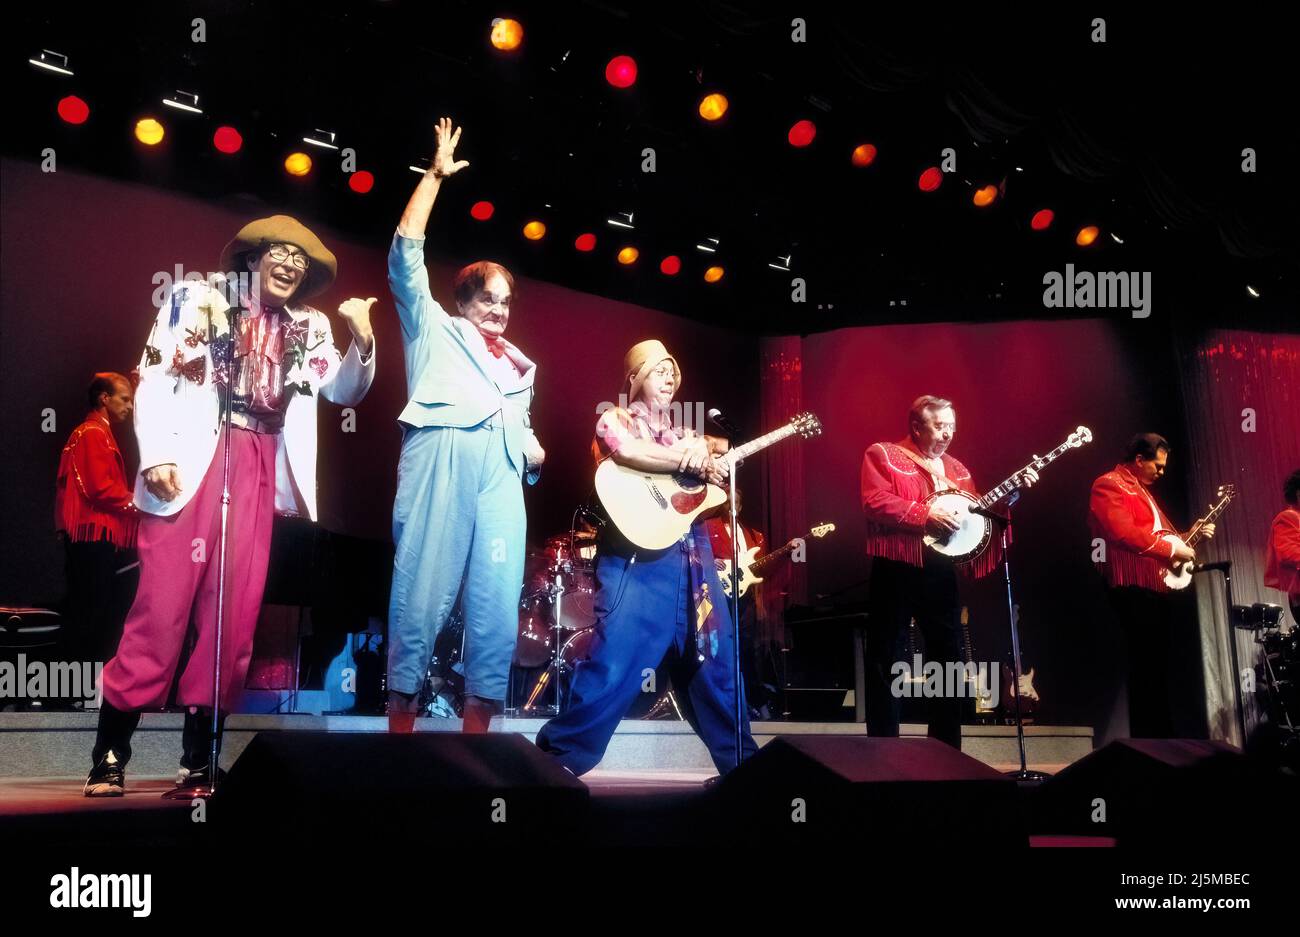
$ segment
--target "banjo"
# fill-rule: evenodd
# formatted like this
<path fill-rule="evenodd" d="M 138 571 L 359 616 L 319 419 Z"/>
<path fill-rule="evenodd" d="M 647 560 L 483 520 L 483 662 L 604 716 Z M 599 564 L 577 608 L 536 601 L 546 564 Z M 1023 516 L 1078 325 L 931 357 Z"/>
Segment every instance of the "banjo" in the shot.
<path fill-rule="evenodd" d="M 1025 473 L 1030 469 L 1038 471 L 1071 449 L 1078 448 L 1092 440 L 1092 433 L 1086 426 L 1079 426 L 1062 444 L 1044 456 L 1034 456 L 1030 462 L 984 495 L 976 496 L 962 490 L 944 489 L 934 492 L 922 502 L 928 510 L 935 504 L 958 516 L 959 528 L 942 536 L 925 535 L 923 539 L 925 545 L 959 563 L 971 561 L 984 551 L 992 537 L 992 520 L 977 512 L 988 511 L 1022 487 Z"/>
<path fill-rule="evenodd" d="M 1235 484 L 1220 485 L 1217 491 L 1218 502 L 1210 507 L 1208 513 L 1195 523 L 1185 539 L 1179 537 L 1174 531 L 1163 531 L 1161 539 L 1176 544 L 1183 544 L 1191 549 L 1202 538 L 1205 525 L 1213 522 L 1235 496 Z M 1162 577 L 1165 584 L 1170 590 L 1182 590 L 1191 585 L 1194 561 L 1172 560 L 1169 568 L 1163 572 Z"/>

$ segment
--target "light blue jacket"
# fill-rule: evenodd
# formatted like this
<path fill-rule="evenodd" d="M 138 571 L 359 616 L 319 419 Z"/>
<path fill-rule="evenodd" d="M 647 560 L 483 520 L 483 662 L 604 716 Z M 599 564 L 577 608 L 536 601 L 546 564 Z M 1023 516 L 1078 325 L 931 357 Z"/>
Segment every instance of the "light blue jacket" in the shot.
<path fill-rule="evenodd" d="M 503 387 L 485 369 L 473 349 L 480 341 L 468 319 L 449 315 L 431 295 L 424 257 L 424 238 L 409 238 L 396 233 L 389 253 L 389 282 L 402 328 L 409 400 L 398 420 L 410 426 L 474 427 L 500 412 L 508 456 L 516 472 L 522 476 L 526 469 L 525 447 L 537 441 L 531 428 L 530 411 L 536 366 L 507 340 L 506 353 L 521 372 L 516 382 Z M 528 483 L 535 483 L 540 470 L 528 471 Z"/>

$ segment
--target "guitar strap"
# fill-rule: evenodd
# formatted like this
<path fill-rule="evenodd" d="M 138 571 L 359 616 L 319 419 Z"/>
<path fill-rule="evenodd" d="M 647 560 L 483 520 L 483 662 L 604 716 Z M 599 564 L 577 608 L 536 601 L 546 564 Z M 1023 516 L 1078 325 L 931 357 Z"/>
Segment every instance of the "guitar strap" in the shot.
<path fill-rule="evenodd" d="M 900 446 L 898 448 L 928 474 L 933 476 L 949 488 L 956 490 L 961 490 L 959 485 L 941 473 L 934 472 L 919 455 Z"/>

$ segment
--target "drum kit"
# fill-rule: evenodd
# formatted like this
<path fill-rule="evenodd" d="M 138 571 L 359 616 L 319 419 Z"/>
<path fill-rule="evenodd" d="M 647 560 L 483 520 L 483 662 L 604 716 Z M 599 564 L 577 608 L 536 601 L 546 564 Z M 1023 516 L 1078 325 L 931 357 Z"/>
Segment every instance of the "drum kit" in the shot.
<path fill-rule="evenodd" d="M 577 665 L 589 657 L 595 637 L 595 561 L 598 535 L 594 526 L 576 519 L 570 531 L 551 537 L 527 554 L 523 590 L 519 607 L 518 632 L 505 714 L 523 717 L 553 716 L 564 709 Z M 420 700 L 422 714 L 449 719 L 461 715 L 464 695 L 463 657 L 464 625 L 459 608 L 438 635 Z M 654 697 L 641 718 L 682 718 L 670 691 Z"/>

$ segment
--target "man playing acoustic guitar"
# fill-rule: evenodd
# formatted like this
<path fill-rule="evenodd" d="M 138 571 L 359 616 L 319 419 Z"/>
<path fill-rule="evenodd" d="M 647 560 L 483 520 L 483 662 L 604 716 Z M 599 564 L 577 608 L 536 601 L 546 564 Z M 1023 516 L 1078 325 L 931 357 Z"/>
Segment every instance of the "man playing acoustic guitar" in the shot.
<path fill-rule="evenodd" d="M 707 747 L 720 775 L 737 766 L 735 698 L 731 625 L 704 523 L 697 521 L 685 535 L 665 549 L 649 550 L 634 546 L 609 522 L 602 531 L 596 565 L 596 636 L 590 658 L 577 666 L 566 708 L 540 730 L 536 743 L 578 776 L 598 765 L 619 722 L 653 675 L 666 653 L 670 655 L 671 676 L 683 712 Z M 625 356 L 624 369 L 628 406 L 606 410 L 597 422 L 593 450 L 597 464 L 611 458 L 620 465 L 651 473 L 685 472 L 719 485 L 727 475 L 723 443 L 671 425 L 670 404 L 681 383 L 681 369 L 660 341 L 650 340 L 635 345 Z M 742 759 L 756 751 L 746 714 L 742 713 Z"/>

